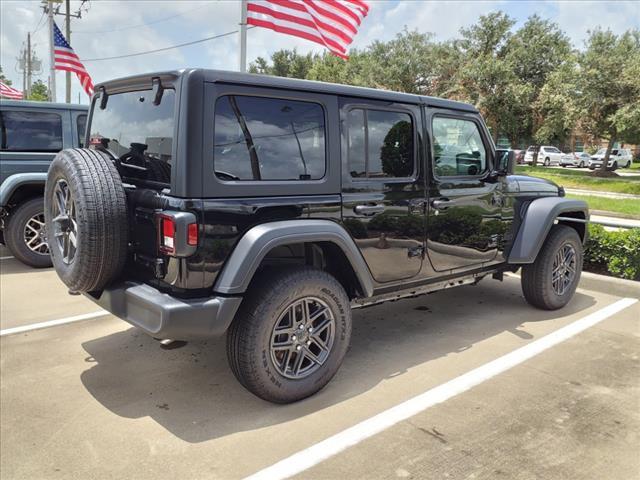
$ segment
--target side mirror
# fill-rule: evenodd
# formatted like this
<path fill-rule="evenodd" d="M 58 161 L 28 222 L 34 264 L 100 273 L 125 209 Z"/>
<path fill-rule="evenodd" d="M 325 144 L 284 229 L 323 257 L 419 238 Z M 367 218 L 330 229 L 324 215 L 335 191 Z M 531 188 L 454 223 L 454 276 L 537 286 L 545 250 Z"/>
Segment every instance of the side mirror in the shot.
<path fill-rule="evenodd" d="M 510 149 L 508 150 L 498 149 L 500 150 L 496 150 L 496 160 L 495 173 L 502 175 L 509 175 L 515 173 L 516 156 L 515 151 Z"/>

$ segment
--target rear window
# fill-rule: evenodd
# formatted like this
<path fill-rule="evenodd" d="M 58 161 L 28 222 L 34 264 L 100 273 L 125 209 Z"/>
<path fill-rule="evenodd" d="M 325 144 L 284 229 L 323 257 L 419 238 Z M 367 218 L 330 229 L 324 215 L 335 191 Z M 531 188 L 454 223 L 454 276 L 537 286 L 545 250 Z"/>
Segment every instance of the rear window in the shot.
<path fill-rule="evenodd" d="M 284 99 L 231 95 L 227 95 L 217 99 L 215 106 L 214 145 L 214 168 L 216 176 L 222 180 L 316 180 L 324 177 L 326 167 L 325 120 L 323 108 L 315 103 Z"/>
<path fill-rule="evenodd" d="M 0 149 L 4 151 L 43 152 L 57 152 L 63 149 L 62 132 L 62 119 L 60 115 L 55 113 L 20 111 L 1 111 L 0 116 L 1 144 Z"/>
<path fill-rule="evenodd" d="M 165 89 L 159 105 L 153 105 L 153 94 L 151 90 L 129 92 L 109 95 L 105 110 L 100 109 L 100 96 L 94 102 L 90 127 L 90 148 L 107 149 L 114 155 L 119 158 L 125 181 L 135 184 L 140 181 L 160 183 L 167 186 L 171 181 L 172 154 L 173 148 L 175 93 L 174 89 Z"/>

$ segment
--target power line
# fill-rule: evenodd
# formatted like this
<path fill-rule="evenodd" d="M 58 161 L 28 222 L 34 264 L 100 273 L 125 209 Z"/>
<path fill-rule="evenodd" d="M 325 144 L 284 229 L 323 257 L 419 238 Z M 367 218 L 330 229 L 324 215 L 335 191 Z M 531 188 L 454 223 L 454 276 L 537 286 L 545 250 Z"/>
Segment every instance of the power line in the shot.
<path fill-rule="evenodd" d="M 209 4 L 205 4 L 189 10 L 167 17 L 146 23 L 135 25 L 127 26 L 110 30 L 94 31 L 74 31 L 74 34 L 101 34 L 118 32 L 130 29 L 142 27 L 164 22 L 172 19 L 178 17 L 185 15 L 192 12 L 203 8 L 209 6 Z"/>
<path fill-rule="evenodd" d="M 197 44 L 238 33 L 238 30 L 228 32 L 212 36 L 197 40 L 176 45 L 153 50 L 123 55 L 109 57 L 97 58 L 86 59 L 82 59 L 82 62 L 90 62 L 110 60 L 117 59 L 126 58 L 156 53 L 186 46 Z M 249 29 L 255 27 L 247 27 Z"/>

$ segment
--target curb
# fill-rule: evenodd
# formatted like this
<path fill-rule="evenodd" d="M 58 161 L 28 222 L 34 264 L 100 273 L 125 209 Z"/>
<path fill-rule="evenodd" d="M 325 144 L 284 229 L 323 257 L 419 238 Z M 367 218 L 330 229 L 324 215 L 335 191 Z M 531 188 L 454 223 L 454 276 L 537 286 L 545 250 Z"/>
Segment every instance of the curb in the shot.
<path fill-rule="evenodd" d="M 582 271 L 580 281 L 578 288 L 595 291 L 622 297 L 630 297 L 640 299 L 640 282 Z M 505 275 L 520 279 L 520 270 L 516 273 L 508 273 Z"/>
<path fill-rule="evenodd" d="M 631 214 L 622 214 L 624 213 L 606 211 L 589 209 L 589 212 L 591 215 L 602 216 L 631 220 L 640 220 L 640 216 Z"/>
<path fill-rule="evenodd" d="M 583 271 L 581 277 L 579 287 L 585 289 L 599 291 L 603 293 L 613 294 L 617 296 L 640 298 L 640 282 L 612 277 Z"/>

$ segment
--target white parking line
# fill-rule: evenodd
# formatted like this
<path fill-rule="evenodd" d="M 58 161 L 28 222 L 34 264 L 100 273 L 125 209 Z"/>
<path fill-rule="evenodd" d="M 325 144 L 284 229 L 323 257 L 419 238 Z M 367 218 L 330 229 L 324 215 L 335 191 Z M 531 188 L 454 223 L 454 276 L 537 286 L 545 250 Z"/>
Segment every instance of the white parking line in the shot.
<path fill-rule="evenodd" d="M 13 256 L 2 256 L 4 257 L 0 257 L 0 260 L 6 260 L 16 258 Z"/>
<path fill-rule="evenodd" d="M 101 317 L 110 313 L 105 310 L 98 311 L 60 319 L 42 322 L 0 330 L 0 336 L 10 335 L 20 333 L 62 325 L 95 318 Z"/>
<path fill-rule="evenodd" d="M 550 334 L 436 387 L 351 427 L 250 476 L 245 480 L 268 480 L 285 479 L 304 471 L 358 443 L 381 432 L 386 429 L 423 411 L 470 389 L 495 376 L 508 370 L 593 326 L 637 302 L 635 298 L 624 298 L 568 325 Z"/>

